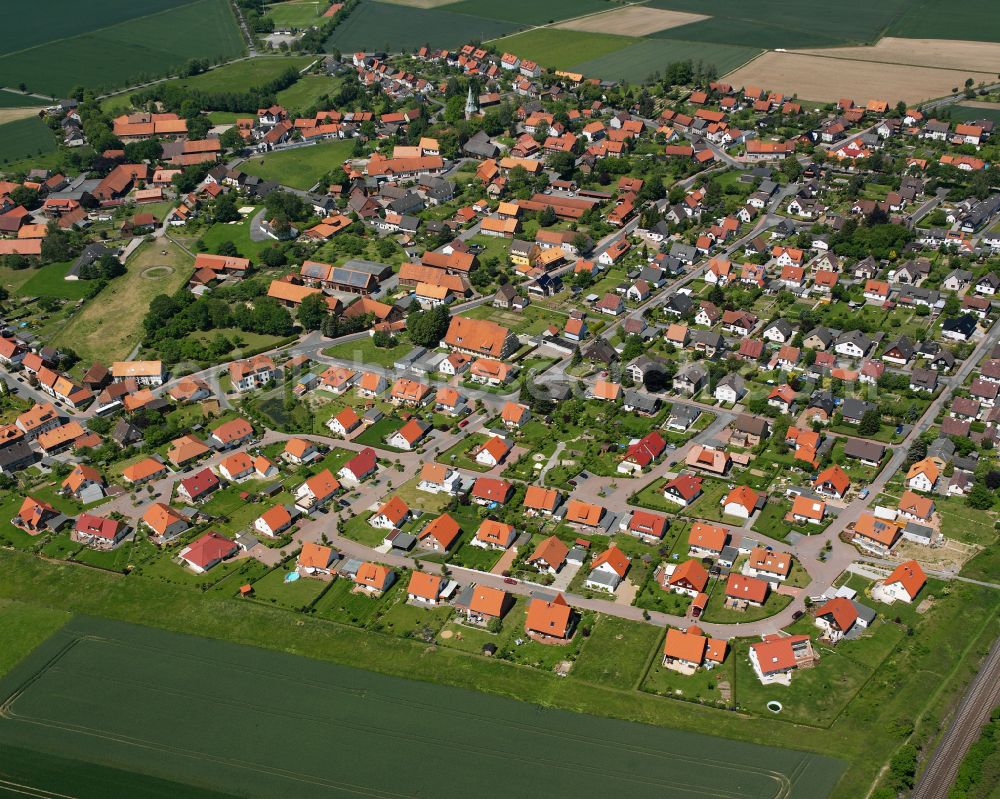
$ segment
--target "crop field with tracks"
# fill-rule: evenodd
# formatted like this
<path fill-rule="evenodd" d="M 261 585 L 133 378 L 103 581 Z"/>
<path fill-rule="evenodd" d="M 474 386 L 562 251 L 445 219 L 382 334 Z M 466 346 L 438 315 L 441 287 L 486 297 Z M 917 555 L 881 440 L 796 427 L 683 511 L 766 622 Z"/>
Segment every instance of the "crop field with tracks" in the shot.
<path fill-rule="evenodd" d="M 840 764 L 824 757 L 541 708 L 511 700 L 365 672 L 273 652 L 96 619 L 75 618 L 14 668 L 0 685 L 0 746 L 9 745 L 66 758 L 89 760 L 157 780 L 169 779 L 246 796 L 412 796 L 465 797 L 478 785 L 505 784 L 504 795 L 517 799 L 546 795 L 559 798 L 626 790 L 632 797 L 819 799 L 827 794 L 840 771 Z M 385 768 L 389 752 L 394 767 Z"/>

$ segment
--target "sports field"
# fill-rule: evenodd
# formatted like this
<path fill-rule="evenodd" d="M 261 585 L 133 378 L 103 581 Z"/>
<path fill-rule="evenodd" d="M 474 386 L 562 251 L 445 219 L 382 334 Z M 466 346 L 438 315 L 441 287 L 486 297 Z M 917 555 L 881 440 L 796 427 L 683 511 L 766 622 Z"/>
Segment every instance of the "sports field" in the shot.
<path fill-rule="evenodd" d="M 328 140 L 309 146 L 273 152 L 263 156 L 253 156 L 241 165 L 241 169 L 246 173 L 304 190 L 311 188 L 322 176 L 343 162 L 353 152 L 353 140 Z"/>
<path fill-rule="evenodd" d="M 231 58 L 243 51 L 244 43 L 227 0 L 106 0 L 100 3 L 70 3 L 65 0 L 42 0 L 22 7 L 9 17 L 0 36 L 0 85 L 15 86 L 23 82 L 32 90 L 52 96 L 64 96 L 72 87 L 80 85 L 97 89 L 118 87 L 135 83 L 142 78 L 158 77 L 193 58 Z"/>
<path fill-rule="evenodd" d="M 289 0 L 285 2 L 277 2 L 266 7 L 266 18 L 273 20 L 276 28 L 280 29 L 286 26 L 300 28 L 318 24 L 322 19 L 322 15 L 330 3 L 319 0 Z"/>
<path fill-rule="evenodd" d="M 0 682 L 0 744 L 110 766 L 140 777 L 175 780 L 245 796 L 465 797 L 485 786 L 501 786 L 504 797 L 576 797 L 626 791 L 632 798 L 674 796 L 690 799 L 821 799 L 829 794 L 842 764 L 824 757 L 541 708 L 498 697 L 395 678 L 278 653 L 79 616 L 48 639 Z"/>
<path fill-rule="evenodd" d="M 506 21 L 474 16 L 440 8 L 424 9 L 372 0 L 361 3 L 336 29 L 324 45 L 328 52 L 335 50 L 347 53 L 363 50 L 383 49 L 389 51 L 413 50 L 430 42 L 433 46 L 451 48 L 476 40 L 486 41 L 509 33 L 518 28 L 516 24 Z"/>

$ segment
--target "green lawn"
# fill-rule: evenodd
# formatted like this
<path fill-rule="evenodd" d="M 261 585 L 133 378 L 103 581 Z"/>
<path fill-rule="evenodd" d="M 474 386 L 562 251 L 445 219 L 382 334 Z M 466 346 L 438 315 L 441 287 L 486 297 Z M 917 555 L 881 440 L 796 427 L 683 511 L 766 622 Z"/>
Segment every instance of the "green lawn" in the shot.
<path fill-rule="evenodd" d="M 777 614 L 791 602 L 792 597 L 771 591 L 763 606 L 757 607 L 752 605 L 741 611 L 725 607 L 725 580 L 715 580 L 710 583 L 709 591 L 710 595 L 708 603 L 702 615 L 704 622 L 736 624 L 757 621 Z"/>
<path fill-rule="evenodd" d="M 327 173 L 339 165 L 352 154 L 354 143 L 350 140 L 328 140 L 316 144 L 288 150 L 282 150 L 259 156 L 254 156 L 240 166 L 244 172 L 294 188 L 305 190 L 309 189 L 314 185 Z"/>
<path fill-rule="evenodd" d="M 573 676 L 578 679 L 626 690 L 633 689 L 642 680 L 646 664 L 654 647 L 658 648 L 662 638 L 662 631 L 648 624 L 607 616 L 600 616 L 593 629 L 586 646 L 573 667 Z"/>
<path fill-rule="evenodd" d="M 470 542 L 479 526 L 475 526 L 465 531 L 461 542 L 447 561 L 452 566 L 457 566 L 489 572 L 504 553 L 500 550 L 489 549 L 473 546 Z"/>
<path fill-rule="evenodd" d="M 153 244 L 144 244 L 129 257 L 126 274 L 111 281 L 98 297 L 91 301 L 65 324 L 52 339 L 51 344 L 71 346 L 86 363 L 98 360 L 105 363 L 126 357 L 141 339 L 141 321 L 153 297 L 162 293 L 171 294 L 185 284 L 191 273 L 191 259 L 176 245 L 161 240 Z M 169 267 L 149 271 L 153 267 Z"/>
<path fill-rule="evenodd" d="M 261 251 L 277 245 L 271 238 L 264 241 L 253 241 L 250 236 L 250 228 L 252 220 L 259 207 L 255 207 L 253 211 L 246 215 L 241 221 L 233 223 L 216 223 L 207 228 L 197 230 L 197 237 L 203 241 L 207 251 L 212 252 L 216 251 L 223 242 L 232 242 L 241 256 L 257 260 Z M 195 242 L 192 236 L 189 246 Z"/>
<path fill-rule="evenodd" d="M 385 367 L 391 367 L 398 358 L 407 354 L 414 346 L 408 342 L 404 340 L 395 346 L 388 348 L 382 348 L 376 347 L 371 337 L 365 337 L 360 339 L 344 342 L 323 350 L 324 355 L 356 364 L 358 369 L 363 369 L 366 364 L 370 364 Z"/>
<path fill-rule="evenodd" d="M 49 264 L 40 268 L 31 270 L 31 276 L 21 287 L 20 292 L 22 296 L 37 296 L 54 297 L 64 299 L 82 299 L 93 285 L 90 281 L 80 280 L 68 281 L 64 279 L 73 262 L 62 262 Z"/>
<path fill-rule="evenodd" d="M 945 498 L 934 496 L 935 507 L 941 518 L 941 531 L 944 536 L 966 543 L 985 546 L 997 543 L 998 534 L 994 525 L 995 517 L 993 513 L 976 510 L 968 506 L 963 499 L 952 497 Z"/>
<path fill-rule="evenodd" d="M 795 524 L 785 521 L 784 516 L 791 510 L 791 502 L 784 500 L 779 500 L 772 497 L 768 501 L 752 526 L 753 530 L 774 539 L 781 541 L 785 540 L 790 532 L 796 532 L 806 535 L 817 534 L 826 528 L 833 518 L 827 517 L 822 524 L 816 525 L 809 523 Z"/>
<path fill-rule="evenodd" d="M 732 705 L 734 691 L 738 687 L 735 680 L 735 658 L 733 652 L 729 652 L 724 663 L 710 670 L 701 668 L 694 675 L 684 675 L 662 665 L 662 651 L 658 650 L 657 654 L 642 684 L 642 690 L 662 696 L 724 707 Z M 721 683 L 728 683 L 730 691 L 730 698 L 727 704 L 720 689 Z"/>
<path fill-rule="evenodd" d="M 318 102 L 321 97 L 335 93 L 341 81 L 332 77 L 321 75 L 307 75 L 302 77 L 290 87 L 278 93 L 277 97 L 278 103 L 293 111 L 298 110 L 304 110 Z"/>
<path fill-rule="evenodd" d="M 320 617 L 342 623 L 363 626 L 373 619 L 376 615 L 390 607 L 395 594 L 400 591 L 400 576 L 397 572 L 396 581 L 382 597 L 372 597 L 362 592 L 358 593 L 353 592 L 354 584 L 350 579 L 338 578 L 314 605 L 315 611 Z"/>
<path fill-rule="evenodd" d="M 13 666 L 70 619 L 71 614 L 65 611 L 33 605 L 23 604 L 17 601 L 2 600 L 0 606 L 0 675 L 5 675 Z"/>
<path fill-rule="evenodd" d="M 292 582 L 285 582 L 285 577 L 289 573 L 288 569 L 279 567 L 269 572 L 262 578 L 253 583 L 254 597 L 257 601 L 270 602 L 285 607 L 295 609 L 311 606 L 327 587 L 329 584 L 321 580 L 302 578 Z"/>
<path fill-rule="evenodd" d="M 367 427 L 354 439 L 359 443 L 391 450 L 392 448 L 387 445 L 386 439 L 398 430 L 404 425 L 403 420 L 394 415 L 385 417 L 379 421 Z"/>
<path fill-rule="evenodd" d="M 486 442 L 488 436 L 483 433 L 475 433 L 466 436 L 446 451 L 440 453 L 436 459 L 438 462 L 464 469 L 480 472 L 487 472 L 492 468 L 478 463 L 469 454 L 473 448 Z"/>

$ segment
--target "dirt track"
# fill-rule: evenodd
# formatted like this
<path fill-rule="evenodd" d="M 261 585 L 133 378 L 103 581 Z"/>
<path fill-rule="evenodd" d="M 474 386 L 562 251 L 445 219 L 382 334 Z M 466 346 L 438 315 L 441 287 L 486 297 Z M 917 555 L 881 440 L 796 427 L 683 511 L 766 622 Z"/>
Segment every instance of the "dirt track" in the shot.
<path fill-rule="evenodd" d="M 629 6 L 561 23 L 551 27 L 579 31 L 640 37 L 655 32 L 694 23 L 709 18 L 699 14 L 635 6 Z"/>

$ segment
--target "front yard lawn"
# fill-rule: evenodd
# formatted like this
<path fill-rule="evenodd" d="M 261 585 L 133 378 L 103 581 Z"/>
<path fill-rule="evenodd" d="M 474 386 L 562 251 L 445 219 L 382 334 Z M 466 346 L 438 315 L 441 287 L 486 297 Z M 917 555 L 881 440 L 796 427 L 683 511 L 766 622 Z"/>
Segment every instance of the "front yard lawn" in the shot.
<path fill-rule="evenodd" d="M 772 591 L 763 606 L 748 606 L 745 612 L 725 607 L 725 581 L 720 579 L 711 581 L 709 601 L 701 617 L 705 622 L 737 624 L 756 621 L 770 617 L 778 613 L 791 602 L 792 598 Z"/>

